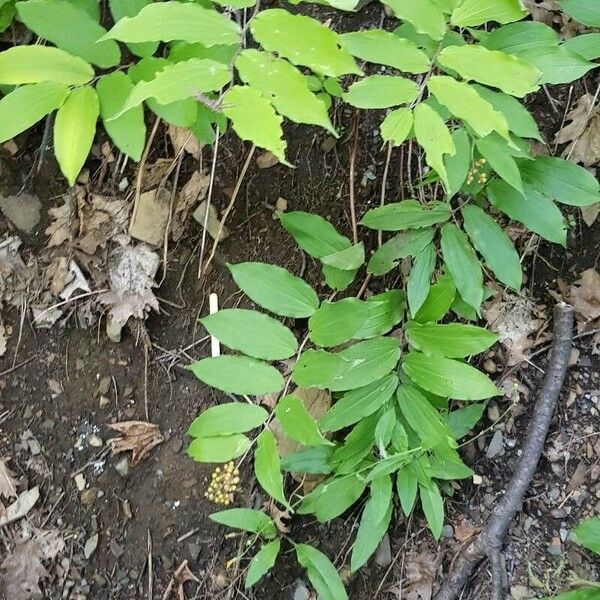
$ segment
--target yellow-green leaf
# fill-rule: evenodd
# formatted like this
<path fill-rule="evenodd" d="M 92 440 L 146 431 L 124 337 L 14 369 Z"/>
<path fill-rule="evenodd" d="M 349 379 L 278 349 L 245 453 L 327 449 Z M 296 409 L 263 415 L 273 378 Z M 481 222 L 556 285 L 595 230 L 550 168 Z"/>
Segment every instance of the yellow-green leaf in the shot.
<path fill-rule="evenodd" d="M 234 459 L 242 455 L 250 448 L 251 444 L 250 439 L 242 434 L 233 434 L 235 435 L 218 436 L 200 437 L 193 440 L 188 447 L 188 455 L 197 462 L 208 463 L 223 463 Z"/>
<path fill-rule="evenodd" d="M 411 24 L 418 33 L 424 34 L 435 40 L 441 40 L 446 32 L 447 27 L 446 20 L 442 11 L 432 0 L 384 0 L 384 3 L 389 6 L 397 17 Z"/>
<path fill-rule="evenodd" d="M 399 146 L 407 139 L 413 126 L 413 116 L 412 111 L 406 108 L 398 108 L 387 115 L 381 125 L 380 128 L 381 135 L 384 142 L 390 142 L 394 146 Z"/>
<path fill-rule="evenodd" d="M 281 465 L 278 451 L 276 438 L 270 429 L 264 429 L 257 439 L 257 445 L 254 456 L 254 466 L 256 478 L 263 489 L 273 498 L 285 506 L 290 507 L 283 492 L 283 476 L 281 472 Z"/>
<path fill-rule="evenodd" d="M 527 11 L 524 9 L 520 0 L 464 0 L 460 5 L 456 7 L 451 16 L 451 23 L 456 26 L 461 27 L 471 27 L 481 25 L 490 21 L 495 21 L 502 24 L 518 21 L 527 16 Z"/>
<path fill-rule="evenodd" d="M 412 81 L 403 77 L 390 75 L 371 75 L 360 80 L 352 84 L 347 92 L 343 94 L 343 99 L 351 105 L 359 108 L 376 109 L 387 108 L 401 105 L 415 100 L 418 94 L 418 86 Z"/>

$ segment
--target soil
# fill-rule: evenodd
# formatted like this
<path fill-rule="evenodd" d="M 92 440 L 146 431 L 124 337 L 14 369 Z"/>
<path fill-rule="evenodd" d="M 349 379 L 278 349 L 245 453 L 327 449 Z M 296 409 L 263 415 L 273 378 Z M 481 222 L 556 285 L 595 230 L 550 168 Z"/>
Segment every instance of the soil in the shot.
<path fill-rule="evenodd" d="M 211 472 L 210 466 L 196 464 L 186 456 L 186 429 L 198 412 L 220 400 L 220 396 L 201 384 L 185 367 L 193 360 L 207 355 L 210 345 L 196 319 L 207 312 L 208 293 L 217 292 L 222 307 L 244 302 L 227 275 L 224 263 L 263 259 L 301 273 L 324 292 L 318 266 L 295 246 L 276 221 L 273 211 L 279 197 L 287 200 L 288 210 L 307 210 L 327 217 L 349 236 L 348 158 L 356 138 L 356 203 L 359 216 L 379 201 L 385 154 L 376 135 L 377 119 L 338 109 L 334 120 L 345 134 L 337 141 L 317 130 L 288 125 L 290 168 L 279 165 L 260 170 L 253 160 L 227 225 L 232 234 L 221 244 L 209 273 L 197 278 L 199 229 L 191 220 L 182 242 L 170 245 L 165 279 L 158 291 L 162 311 L 146 320 L 149 349 L 134 326 L 117 345 L 107 339 L 102 320 L 93 330 L 78 327 L 74 316 L 63 326 L 45 330 L 35 328 L 28 311 L 4 310 L 3 321 L 13 329 L 5 356 L 0 359 L 0 430 L 23 490 L 38 484 L 42 497 L 31 520 L 61 530 L 67 548 L 43 583 L 44 598 L 110 599 L 163 598 L 176 568 L 185 560 L 199 581 L 185 584 L 185 598 L 225 600 L 309 598 L 303 595 L 305 578 L 287 544 L 274 572 L 255 588 L 246 591 L 240 578 L 248 561 L 228 563 L 244 546 L 245 538 L 231 534 L 207 518 L 217 508 L 203 497 Z M 539 469 L 522 511 L 510 531 L 505 552 L 509 586 L 515 599 L 554 594 L 572 575 L 600 581 L 600 564 L 568 539 L 568 531 L 583 518 L 600 512 L 600 391 L 599 362 L 589 338 L 578 339 L 579 358 L 570 371 Z M 486 456 L 496 415 L 510 409 L 511 399 L 505 397 L 490 406 L 477 438 L 463 448 L 465 459 L 481 477 L 479 484 L 461 482 L 448 502 L 445 535 L 438 545 L 432 540 L 419 513 L 407 522 L 397 516 L 389 535 L 390 557 L 380 552 L 381 567 L 373 561 L 351 578 L 344 570 L 351 599 L 427 599 L 427 581 L 441 581 L 442 573 L 502 490 L 516 461 L 546 358 L 543 354 L 516 370 L 519 395 L 501 426 L 504 445 L 492 459 Z M 528 285 L 539 303 L 552 306 L 548 290 L 556 287 L 556 279 L 575 281 L 583 270 L 596 266 L 600 253 L 600 225 L 588 229 L 577 216 L 567 251 L 541 243 L 527 258 Z M 159 426 L 165 440 L 138 464 L 123 471 L 122 457 L 90 443 L 115 437 L 107 424 L 128 420 L 147 420 Z M 289 522 L 293 540 L 314 542 L 341 567 L 346 564 L 360 512 L 356 507 L 326 527 L 303 517 Z M 58 204 L 67 187 L 48 151 L 41 171 L 30 181 L 42 204 L 42 219 L 32 235 L 22 235 L 25 254 L 34 256 L 45 246 L 48 209 Z M 20 153 L 0 156 L 0 195 L 18 191 L 31 167 L 42 132 L 38 129 L 18 139 Z M 215 205 L 225 208 L 249 148 L 229 135 L 222 142 L 215 180 Z M 388 201 L 410 196 L 405 152 L 396 151 L 391 158 L 386 196 Z M 246 464 L 235 505 L 260 507 L 265 500 Z M 560 121 L 542 91 L 530 103 L 549 140 Z M 475 575 L 467 598 L 488 598 L 489 580 L 484 568 Z M 147 162 L 174 155 L 165 138 L 158 140 Z M 99 544 L 89 558 L 84 558 L 85 543 L 98 532 Z M 190 156 L 183 161 L 181 181 L 198 166 Z M 0 561 L 15 527 L 1 532 Z M 499 370 L 493 377 L 502 378 L 502 356 L 490 353 Z M 561 111 L 566 106 L 563 92 L 552 90 Z M 77 489 L 76 474 L 85 477 L 85 490 Z M 89 163 L 93 184 L 98 162 Z M 0 215 L 0 234 L 10 230 Z M 38 452 L 32 452 L 31 438 L 39 442 Z M 376 13 L 360 17 L 379 20 Z"/>

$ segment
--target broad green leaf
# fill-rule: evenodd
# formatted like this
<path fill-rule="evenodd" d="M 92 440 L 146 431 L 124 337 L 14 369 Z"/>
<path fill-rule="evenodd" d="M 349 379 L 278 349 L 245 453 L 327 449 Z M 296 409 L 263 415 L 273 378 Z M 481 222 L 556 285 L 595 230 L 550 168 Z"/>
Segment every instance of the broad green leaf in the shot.
<path fill-rule="evenodd" d="M 266 360 L 281 360 L 289 358 L 294 355 L 298 347 L 297 341 L 293 333 L 279 321 L 265 314 L 256 311 L 243 309 L 224 309 L 200 319 L 200 321 L 207 331 L 228 347 L 253 357 Z"/>
<path fill-rule="evenodd" d="M 91 65 L 79 57 L 74 56 L 60 49 L 56 48 L 38 45 L 23 45 L 13 47 L 0 53 L 0 84 L 15 85 L 44 82 L 55 82 L 67 85 L 82 85 L 93 79 L 94 71 Z"/>
<path fill-rule="evenodd" d="M 452 358 L 462 358 L 478 354 L 486 350 L 498 340 L 498 335 L 476 326 L 455 323 L 447 324 L 437 324 L 433 323 L 421 324 L 414 322 L 409 322 L 404 330 L 410 344 L 418 350 L 427 354 L 436 354 Z"/>
<path fill-rule="evenodd" d="M 338 233 L 334 226 L 320 215 L 299 211 L 277 213 L 283 226 L 305 252 L 317 259 L 346 249 L 351 246 L 350 240 Z"/>
<path fill-rule="evenodd" d="M 467 435 L 475 426 L 480 420 L 484 412 L 486 407 L 485 403 L 472 403 L 472 404 L 448 413 L 446 421 L 449 428 L 457 441 Z"/>
<path fill-rule="evenodd" d="M 437 356 L 429 356 L 416 352 L 412 352 L 405 357 L 402 364 L 403 370 L 417 385 L 434 394 L 460 400 L 479 400 L 488 398 L 499 394 L 498 390 L 486 375 L 474 368 L 460 361 Z"/>
<path fill-rule="evenodd" d="M 465 302 L 459 294 L 457 294 L 451 307 L 453 312 L 461 318 L 470 321 L 479 321 L 480 316 L 473 308 Z M 483 300 L 484 302 L 495 295 L 495 292 L 490 288 L 486 286 L 484 290 Z"/>
<path fill-rule="evenodd" d="M 330 443 L 323 436 L 320 431 L 315 419 L 311 416 L 302 400 L 293 394 L 282 397 L 276 406 L 275 413 L 285 435 L 289 438 L 306 446 L 317 446 Z"/>
<path fill-rule="evenodd" d="M 510 151 L 505 140 L 495 133 L 491 133 L 485 137 L 479 139 L 475 141 L 477 149 L 481 155 L 485 158 L 492 169 L 505 181 L 519 192 L 523 192 L 523 184 L 520 172 L 516 162 L 513 157 L 509 154 Z"/>
<path fill-rule="evenodd" d="M 220 436 L 196 438 L 192 441 L 188 447 L 188 455 L 197 462 L 208 463 L 223 463 L 234 459 L 246 453 L 251 446 L 251 440 L 242 434 L 234 434 L 227 436 Z"/>
<path fill-rule="evenodd" d="M 91 148 L 96 130 L 96 124 L 99 114 L 99 103 L 97 94 L 94 88 L 86 86 L 73 90 L 57 112 L 54 128 L 54 152 L 62 172 L 71 186 L 74 184 L 87 158 Z"/>
<path fill-rule="evenodd" d="M 492 107 L 493 106 L 479 95 L 474 87 L 464 82 L 460 82 L 451 77 L 445 76 L 432 76 L 428 83 L 428 88 L 442 105 L 446 106 L 453 115 L 465 121 L 475 132 L 480 137 L 484 137 L 496 130 L 502 137 L 509 138 L 508 125 L 503 115 Z"/>
<path fill-rule="evenodd" d="M 404 466 L 399 470 L 396 483 L 397 485 L 397 490 L 403 513 L 408 517 L 412 511 L 417 497 L 418 489 L 418 481 L 410 467 Z"/>
<path fill-rule="evenodd" d="M 257 0 L 216 0 L 217 4 L 220 4 L 221 6 L 234 8 L 236 10 L 241 10 L 245 8 L 249 8 L 256 5 Z"/>
<path fill-rule="evenodd" d="M 15 4 L 14 0 L 4 0 L 2 3 L 0 0 L 0 33 L 3 33 L 11 24 L 16 14 Z"/>
<path fill-rule="evenodd" d="M 598 600 L 598 591 L 597 587 L 590 588 L 589 586 L 585 588 L 580 588 L 565 592 L 555 596 L 550 597 L 546 597 L 542 600 Z"/>
<path fill-rule="evenodd" d="M 434 109 L 421 102 L 414 110 L 414 130 L 417 141 L 425 151 L 427 164 L 435 170 L 444 184 L 446 190 L 450 188 L 444 161 L 444 155 L 453 156 L 457 152 L 450 132 L 444 121 Z"/>
<path fill-rule="evenodd" d="M 390 475 L 386 475 L 372 481 L 370 487 L 370 496 L 363 511 L 355 542 L 352 547 L 351 564 L 351 571 L 355 572 L 366 563 L 376 550 L 387 530 L 390 522 L 393 508 L 392 499 L 392 483 Z"/>
<path fill-rule="evenodd" d="M 329 559 L 322 553 L 310 545 L 302 544 L 297 544 L 295 547 L 298 561 L 301 566 L 305 568 L 310 581 L 322 600 L 346 600 L 348 598 L 341 579 L 336 569 Z"/>
<path fill-rule="evenodd" d="M 365 257 L 364 244 L 361 242 L 348 248 L 320 258 L 324 265 L 345 271 L 355 271 L 364 263 Z"/>
<path fill-rule="evenodd" d="M 536 21 L 520 21 L 522 22 L 512 23 L 498 28 L 491 32 L 482 42 L 484 46 L 490 50 L 498 50 L 510 53 L 517 53 L 534 48 L 546 48 L 552 46 L 558 46 L 560 43 L 560 36 L 554 29 L 543 23 Z"/>
<path fill-rule="evenodd" d="M 569 39 L 564 42 L 564 46 L 570 50 L 582 56 L 587 60 L 595 60 L 600 58 L 600 33 L 589 33 L 587 34 L 579 35 Z"/>
<path fill-rule="evenodd" d="M 276 527 L 271 518 L 261 511 L 244 508 L 234 508 L 213 513 L 209 515 L 210 519 L 215 522 L 229 527 L 263 535 L 270 538 L 275 537 L 277 531 Z"/>
<path fill-rule="evenodd" d="M 464 46 L 451 46 L 442 50 L 437 59 L 438 64 L 443 67 L 458 72 L 465 80 L 473 80 L 497 88 L 510 95 L 521 97 L 539 89 L 540 73 L 537 68 L 524 61 L 512 55 L 497 51 L 492 51 L 477 45 L 468 45 Z"/>
<path fill-rule="evenodd" d="M 447 223 L 441 229 L 441 248 L 444 261 L 463 299 L 478 312 L 483 296 L 483 275 L 479 261 L 465 234 L 454 223 Z"/>
<path fill-rule="evenodd" d="M 342 446 L 337 448 L 332 459 L 336 466 L 336 474 L 352 474 L 356 473 L 358 466 L 362 464 L 365 459 L 372 456 L 373 445 L 376 427 L 380 417 L 380 413 L 376 413 L 366 418 L 364 418 L 357 424 L 352 429 L 346 437 Z"/>
<path fill-rule="evenodd" d="M 355 389 L 369 384 L 380 379 L 391 371 L 396 365 L 400 356 L 400 350 L 398 342 L 395 338 L 387 337 L 380 337 L 357 343 L 338 353 L 332 353 L 322 350 L 309 350 L 303 353 L 294 366 L 292 378 L 295 383 L 302 387 L 316 387 L 321 389 L 328 388 L 332 391 L 342 391 Z"/>
<path fill-rule="evenodd" d="M 117 43 L 112 40 L 98 41 L 107 31 L 83 8 L 65 0 L 28 0 L 24 2 L 16 2 L 16 7 L 21 21 L 38 36 L 46 39 L 66 51 L 102 68 L 109 68 L 118 65 L 122 56 Z"/>
<path fill-rule="evenodd" d="M 481 25 L 490 21 L 495 21 L 502 24 L 518 21 L 528 15 L 520 0 L 464 0 L 453 12 L 451 16 L 451 23 L 456 26 L 463 27 L 469 27 Z"/>
<path fill-rule="evenodd" d="M 404 39 L 407 39 L 423 50 L 430 58 L 434 56 L 440 45 L 440 40 L 437 41 L 425 34 L 418 33 L 412 24 L 408 22 L 404 22 L 393 31 L 394 35 Z"/>
<path fill-rule="evenodd" d="M 600 5 L 594 0 L 561 0 L 560 4 L 563 10 L 565 11 L 578 22 L 591 27 L 600 27 Z"/>
<path fill-rule="evenodd" d="M 372 63 L 390 66 L 401 71 L 417 74 L 426 72 L 430 65 L 429 57 L 412 42 L 382 29 L 369 29 L 345 34 L 341 36 L 351 54 L 358 58 Z"/>
<path fill-rule="evenodd" d="M 124 17 L 133 17 L 139 13 L 143 8 L 152 3 L 153 0 L 109 0 L 109 6 L 111 14 L 115 23 Z M 157 40 L 152 42 L 132 43 L 126 45 L 134 55 L 141 57 L 148 57 L 153 55 L 157 50 L 159 43 Z"/>
<path fill-rule="evenodd" d="M 460 127 L 452 133 L 452 139 L 456 149 L 456 153 L 452 156 L 446 156 L 445 161 L 445 166 L 447 173 L 449 185 L 447 192 L 447 198 L 450 199 L 458 193 L 466 181 L 472 165 L 473 156 L 472 141 L 465 128 Z"/>
<path fill-rule="evenodd" d="M 240 27 L 225 15 L 194 2 L 182 2 L 171 0 L 171 1 L 151 3 L 140 10 L 135 16 L 121 18 L 115 25 L 102 39 L 115 39 L 126 43 L 183 41 L 190 42 L 199 42 L 208 47 L 215 45 L 229 45 L 239 43 L 240 37 Z"/>
<path fill-rule="evenodd" d="M 278 113 L 297 123 L 302 123 L 318 125 L 326 129 L 337 137 L 335 130 L 332 125 L 323 102 L 309 90 L 305 77 L 297 68 L 284 59 L 277 58 L 267 52 L 263 52 L 253 49 L 248 49 L 241 52 L 235 60 L 235 66 L 242 81 L 260 91 L 272 104 Z"/>
<path fill-rule="evenodd" d="M 394 407 L 389 407 L 383 411 L 377 422 L 374 433 L 374 441 L 379 451 L 380 455 L 387 456 L 386 450 L 391 441 L 392 436 L 397 420 L 396 412 Z"/>
<path fill-rule="evenodd" d="M 114 120 L 113 118 L 120 110 L 133 88 L 133 83 L 127 75 L 120 71 L 114 71 L 113 73 L 100 77 L 96 85 L 100 108 L 100 114 L 106 131 L 117 148 L 136 162 L 140 160 L 145 144 L 146 129 L 143 110 L 141 106 L 132 108 Z"/>
<path fill-rule="evenodd" d="M 368 339 L 386 334 L 397 324 L 402 320 L 404 305 L 404 294 L 398 290 L 390 290 L 390 291 L 375 295 L 369 298 L 366 302 L 369 311 L 369 315 L 360 328 L 354 335 L 354 339 Z"/>
<path fill-rule="evenodd" d="M 268 100 L 257 90 L 248 86 L 241 86 L 235 85 L 224 94 L 223 101 L 223 114 L 231 120 L 233 129 L 242 140 L 250 141 L 258 146 L 271 152 L 280 162 L 287 164 L 285 158 L 286 142 L 283 138 L 282 126 L 283 118 L 277 114 Z"/>
<path fill-rule="evenodd" d="M 287 471 L 311 474 L 330 474 L 334 469 L 332 462 L 334 451 L 333 445 L 322 445 L 309 447 L 303 449 L 283 456 L 281 460 L 283 469 Z"/>
<path fill-rule="evenodd" d="M 488 198 L 495 208 L 506 214 L 512 219 L 517 220 L 546 240 L 566 246 L 566 228 L 563 215 L 552 200 L 541 194 L 527 184 L 524 187 L 524 194 L 520 194 L 505 182 L 500 180 L 494 180 L 487 187 Z"/>
<path fill-rule="evenodd" d="M 591 70 L 600 66 L 596 63 L 587 61 L 580 55 L 565 46 L 549 46 L 551 47 L 536 48 L 520 52 L 518 56 L 529 64 L 535 66 L 541 74 L 539 81 L 540 84 L 563 84 L 570 83 L 581 78 Z"/>
<path fill-rule="evenodd" d="M 315 19 L 302 15 L 294 15 L 283 9 L 268 9 L 260 12 L 250 23 L 250 30 L 254 38 L 265 50 L 273 52 L 297 65 L 305 66 L 318 73 L 332 77 L 337 77 L 347 74 L 363 74 L 343 43 L 339 35 Z"/>
<path fill-rule="evenodd" d="M 236 283 L 254 302 L 278 315 L 299 318 L 306 318 L 311 316 L 319 306 L 319 300 L 313 289 L 299 277 L 294 276 L 281 267 L 265 263 L 253 262 L 237 263 L 227 265 Z"/>
<path fill-rule="evenodd" d="M 153 98 L 159 103 L 163 105 L 193 97 L 197 94 L 220 90 L 231 80 L 231 73 L 227 66 L 221 63 L 207 59 L 190 59 L 190 60 L 168 65 L 156 74 L 155 78 L 149 81 L 141 81 L 134 86 L 121 110 L 116 116 L 118 117 L 130 109 L 141 104 L 146 99 Z"/>
<path fill-rule="evenodd" d="M 394 107 L 411 102 L 417 98 L 419 90 L 415 82 L 403 77 L 391 75 L 370 75 L 352 84 L 348 90 L 343 96 L 344 101 L 357 108 L 374 109 L 381 109 Z"/>
<path fill-rule="evenodd" d="M 263 576 L 267 574 L 274 565 L 280 550 L 281 541 L 277 539 L 263 545 L 250 562 L 245 580 L 245 588 L 248 589 L 258 582 Z"/>
<path fill-rule="evenodd" d="M 407 298 L 410 309 L 411 315 L 414 316 L 427 298 L 430 289 L 431 277 L 435 268 L 436 260 L 436 250 L 434 244 L 428 244 L 415 258 L 407 282 Z"/>
<path fill-rule="evenodd" d="M 594 517 L 581 522 L 573 531 L 579 544 L 597 554 L 600 554 L 600 517 Z"/>
<path fill-rule="evenodd" d="M 462 2 L 464 0 L 433 0 L 434 4 L 435 4 L 445 13 L 451 14 Z"/>
<path fill-rule="evenodd" d="M 289 508 L 289 505 L 285 497 L 283 489 L 283 477 L 281 471 L 280 459 L 275 436 L 269 429 L 264 429 L 262 433 L 258 436 L 256 449 L 254 455 L 254 468 L 256 477 L 263 490 L 276 500 Z"/>
<path fill-rule="evenodd" d="M 395 374 L 391 374 L 364 387 L 347 392 L 334 404 L 320 421 L 320 426 L 323 431 L 337 431 L 355 423 L 364 418 L 374 413 L 391 398 L 398 385 L 398 379 Z"/>
<path fill-rule="evenodd" d="M 245 433 L 262 425 L 268 419 L 268 412 L 260 406 L 242 402 L 230 402 L 211 407 L 204 411 L 193 421 L 186 433 L 192 437 L 201 437 Z"/>
<path fill-rule="evenodd" d="M 441 40 L 445 35 L 447 28 L 446 20 L 440 8 L 431 0 L 420 0 L 417 3 L 412 0 L 385 0 L 385 4 L 389 6 L 397 17 L 411 24 L 418 33 L 427 35 L 434 40 Z"/>
<path fill-rule="evenodd" d="M 369 273 L 376 275 L 384 275 L 398 266 L 399 261 L 410 256 L 416 256 L 433 241 L 434 230 L 431 228 L 422 228 L 403 232 L 395 236 L 386 242 L 378 249 L 374 253 L 369 261 L 367 269 Z"/>
<path fill-rule="evenodd" d="M 438 487 L 436 483 L 432 482 L 429 488 L 419 484 L 419 491 L 421 506 L 425 515 L 428 524 L 434 538 L 438 541 L 441 536 L 444 520 L 444 505 L 442 497 Z"/>
<path fill-rule="evenodd" d="M 189 366 L 196 377 L 211 387 L 230 393 L 244 395 L 259 395 L 279 392 L 284 388 L 283 376 L 273 367 L 261 361 L 247 357 L 226 355 L 203 359 Z"/>
<path fill-rule="evenodd" d="M 61 106 L 69 93 L 69 86 L 56 82 L 45 82 L 18 87 L 0 99 L 0 143 L 12 138 L 18 134 L 24 131 Z"/>
<path fill-rule="evenodd" d="M 329 479 L 318 485 L 315 489 L 305 496 L 298 510 L 298 514 L 309 514 L 314 513 L 320 522 L 327 522 L 339 516 L 355 503 L 365 490 L 367 483 L 361 478 L 353 474 L 349 476 L 340 476 Z"/>
<path fill-rule="evenodd" d="M 529 111 L 515 98 L 502 92 L 494 91 L 486 87 L 474 83 L 473 88 L 477 91 L 479 95 L 492 105 L 496 110 L 503 114 L 507 122 L 509 130 L 519 137 L 531 138 L 543 141 L 535 120 Z"/>
<path fill-rule="evenodd" d="M 174 62 L 179 62 L 187 60 L 191 58 L 204 58 L 213 60 L 227 65 L 231 65 L 240 48 L 240 45 L 218 45 L 207 47 L 198 42 L 194 43 L 179 42 L 171 45 L 168 57 L 169 61 Z"/>
<path fill-rule="evenodd" d="M 384 142 L 389 142 L 394 146 L 399 146 L 407 139 L 413 126 L 413 115 L 412 111 L 406 108 L 398 108 L 387 115 L 380 126 L 380 132 Z"/>
<path fill-rule="evenodd" d="M 439 320 L 446 315 L 449 310 L 456 295 L 456 287 L 452 278 L 449 274 L 445 274 L 438 279 L 436 283 L 431 286 L 427 298 L 413 319 L 421 323 L 434 322 Z"/>
<path fill-rule="evenodd" d="M 501 282 L 516 290 L 520 289 L 522 282 L 522 269 L 518 253 L 509 237 L 494 219 L 476 205 L 466 205 L 461 209 L 464 228 L 476 249 L 484 258 L 487 264 Z"/>
<path fill-rule="evenodd" d="M 343 270 L 327 265 L 323 265 L 322 269 L 326 284 L 331 288 L 337 291 L 343 291 L 347 289 L 350 284 L 354 281 L 357 271 L 358 270 Z"/>
<path fill-rule="evenodd" d="M 324 301 L 309 319 L 309 337 L 316 344 L 323 347 L 330 347 L 337 346 L 353 338 L 365 321 L 369 318 L 370 312 L 366 302 L 355 298 L 346 298 L 336 302 Z"/>
<path fill-rule="evenodd" d="M 540 193 L 559 202 L 574 206 L 587 206 L 600 202 L 600 183 L 588 170 L 568 160 L 547 156 L 541 156 L 532 161 L 525 161 L 520 164 L 524 182 L 528 184 Z"/>
<path fill-rule="evenodd" d="M 416 200 L 402 200 L 404 201 L 389 204 L 369 210 L 359 223 L 371 229 L 386 231 L 396 231 L 406 229 L 416 229 L 428 227 L 435 224 L 447 221 L 452 214 L 448 203 L 438 202 L 433 202 L 429 205 L 424 205 Z"/>

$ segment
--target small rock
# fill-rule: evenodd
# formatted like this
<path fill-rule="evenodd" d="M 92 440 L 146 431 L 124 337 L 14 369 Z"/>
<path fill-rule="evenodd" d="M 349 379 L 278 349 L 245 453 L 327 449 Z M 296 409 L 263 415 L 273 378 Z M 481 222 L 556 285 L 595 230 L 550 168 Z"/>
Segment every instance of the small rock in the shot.
<path fill-rule="evenodd" d="M 309 590 L 302 580 L 298 580 L 296 584 L 292 598 L 294 600 L 310 600 L 310 594 Z"/>
<path fill-rule="evenodd" d="M 444 525 L 442 529 L 441 536 L 447 538 L 452 538 L 454 535 L 454 528 L 450 525 Z"/>
<path fill-rule="evenodd" d="M 491 403 L 488 408 L 487 411 L 487 415 L 489 420 L 493 423 L 499 421 L 500 417 L 500 412 L 498 407 L 495 403 Z"/>
<path fill-rule="evenodd" d="M 555 508 L 557 509 L 552 509 L 550 512 L 551 517 L 557 519 L 564 519 L 568 514 L 566 509 L 564 508 Z"/>
<path fill-rule="evenodd" d="M 94 434 L 90 434 L 87 438 L 87 442 L 89 446 L 98 448 L 102 447 L 104 443 L 103 441 L 98 435 Z"/>
<path fill-rule="evenodd" d="M 42 205 L 39 199 L 34 195 L 23 193 L 25 194 L 4 197 L 0 195 L 0 209 L 8 220 L 19 230 L 28 233 L 33 232 L 40 220 L 40 212 Z"/>
<path fill-rule="evenodd" d="M 75 476 L 74 480 L 77 488 L 79 492 L 82 492 L 86 487 L 86 481 L 85 477 L 83 473 L 79 473 Z"/>
<path fill-rule="evenodd" d="M 288 202 L 285 198 L 281 197 L 279 197 L 276 202 L 276 209 L 279 211 L 285 212 L 287 210 L 288 206 Z"/>
<path fill-rule="evenodd" d="M 127 457 L 124 457 L 115 464 L 114 467 L 121 477 L 126 478 L 129 474 L 129 463 Z"/>
<path fill-rule="evenodd" d="M 474 474 L 472 480 L 474 485 L 482 485 L 483 483 L 483 479 L 480 475 L 476 474 Z"/>
<path fill-rule="evenodd" d="M 328 136 L 323 142 L 321 146 L 322 151 L 326 153 L 330 152 L 336 146 L 337 142 L 336 138 L 332 136 Z"/>
<path fill-rule="evenodd" d="M 565 528 L 560 528 L 559 533 L 560 538 L 563 543 L 566 542 L 569 536 L 569 530 L 568 530 Z"/>
<path fill-rule="evenodd" d="M 375 559 L 376 563 L 379 567 L 384 568 L 390 565 L 392 560 L 391 551 L 390 539 L 388 534 L 386 534 L 381 541 L 378 547 L 376 552 Z"/>
<path fill-rule="evenodd" d="M 222 229 L 216 208 L 211 203 L 208 207 L 208 217 L 207 214 L 207 201 L 203 200 L 198 206 L 194 212 L 193 217 L 202 228 L 206 222 L 206 230 L 211 237 L 215 239 L 219 236 L 219 241 L 223 240 L 229 235 L 229 231 L 224 225 Z"/>
<path fill-rule="evenodd" d="M 516 586 L 511 586 L 510 591 L 513 600 L 528 600 L 535 596 L 532 591 L 528 587 L 521 585 L 514 585 Z"/>
<path fill-rule="evenodd" d="M 99 496 L 100 489 L 93 487 L 83 491 L 80 496 L 80 500 L 83 505 L 87 507 L 91 505 Z"/>
<path fill-rule="evenodd" d="M 487 449 L 486 454 L 487 459 L 491 459 L 498 455 L 503 449 L 504 443 L 503 435 L 501 431 L 497 430 L 494 434 Z"/>
<path fill-rule="evenodd" d="M 108 376 L 104 376 L 100 381 L 98 387 L 98 393 L 100 396 L 107 395 L 110 388 L 111 380 L 112 379 Z"/>
<path fill-rule="evenodd" d="M 117 559 L 121 557 L 123 555 L 124 551 L 123 547 L 119 544 L 113 539 L 109 542 L 109 547 L 112 553 Z"/>
<path fill-rule="evenodd" d="M 49 430 L 53 429 L 55 425 L 55 421 L 52 419 L 46 419 L 41 425 L 41 429 L 48 430 Z"/>
<path fill-rule="evenodd" d="M 87 560 L 92 556 L 96 549 L 98 544 L 99 535 L 96 533 L 87 540 L 84 547 L 84 555 Z"/>
<path fill-rule="evenodd" d="M 191 542 L 189 543 L 188 544 L 188 549 L 190 558 L 193 562 L 197 561 L 199 555 L 201 550 L 201 548 L 198 544 Z"/>
<path fill-rule="evenodd" d="M 99 403 L 99 407 L 102 408 L 102 409 L 107 407 L 110 403 L 110 401 L 108 397 L 104 396 L 100 396 Z"/>
<path fill-rule="evenodd" d="M 560 556 L 562 553 L 562 545 L 561 541 L 559 537 L 553 537 L 551 543 L 548 547 L 548 553 L 553 556 Z"/>
<path fill-rule="evenodd" d="M 496 373 L 497 369 L 497 365 L 492 359 L 488 359 L 484 361 L 483 367 L 486 372 L 491 374 Z"/>

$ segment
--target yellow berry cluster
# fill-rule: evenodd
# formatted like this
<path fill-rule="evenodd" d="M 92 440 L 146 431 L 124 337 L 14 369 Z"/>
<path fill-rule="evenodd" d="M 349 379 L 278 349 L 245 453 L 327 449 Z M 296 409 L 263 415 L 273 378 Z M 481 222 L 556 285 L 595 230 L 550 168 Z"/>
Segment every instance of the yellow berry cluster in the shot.
<path fill-rule="evenodd" d="M 218 504 L 228 505 L 233 501 L 233 497 L 240 480 L 239 475 L 239 470 L 235 465 L 233 461 L 228 462 L 223 468 L 217 467 L 212 474 L 211 481 L 207 490 L 204 495 L 209 500 Z"/>
<path fill-rule="evenodd" d="M 474 161 L 473 166 L 470 170 L 467 177 L 467 184 L 470 185 L 477 179 L 477 183 L 481 185 L 485 184 L 488 179 L 486 172 L 480 172 L 480 170 L 487 162 L 485 158 L 481 158 L 481 159 Z"/>

